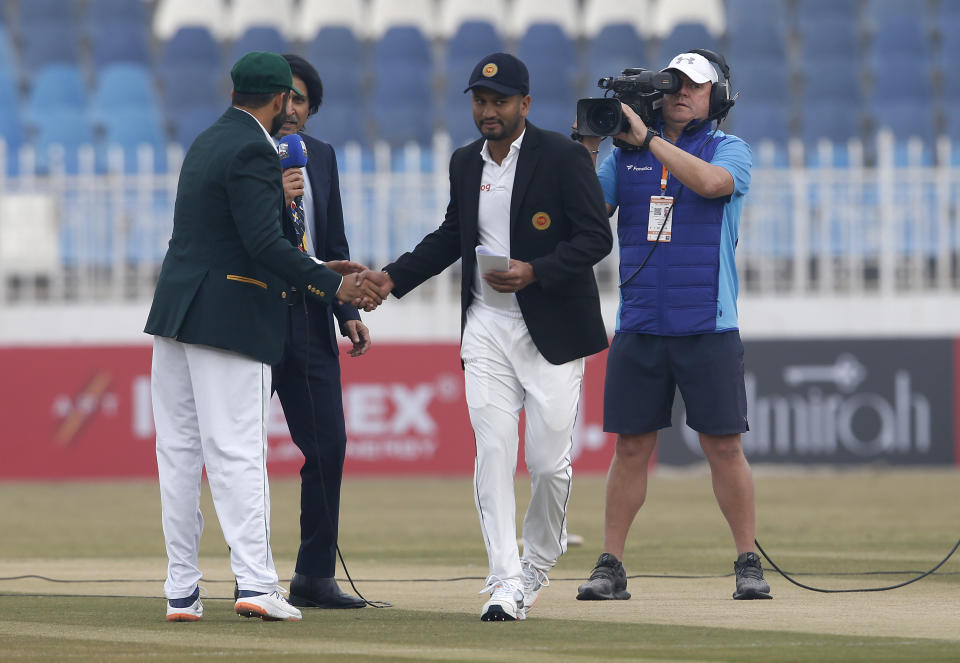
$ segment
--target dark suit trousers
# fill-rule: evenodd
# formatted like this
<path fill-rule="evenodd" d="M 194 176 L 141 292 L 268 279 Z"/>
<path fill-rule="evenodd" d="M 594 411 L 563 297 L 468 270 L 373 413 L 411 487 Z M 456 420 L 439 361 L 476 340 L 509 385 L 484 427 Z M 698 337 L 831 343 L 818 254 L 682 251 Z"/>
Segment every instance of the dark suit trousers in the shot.
<path fill-rule="evenodd" d="M 292 439 L 306 458 L 301 471 L 301 542 L 296 565 L 296 572 L 303 575 L 324 578 L 334 577 L 336 565 L 336 550 L 340 492 L 346 442 L 339 359 L 332 353 L 329 325 L 329 308 L 310 302 L 306 317 L 302 301 L 289 308 L 289 323 L 283 358 L 273 368 L 273 387 L 280 399 Z"/>

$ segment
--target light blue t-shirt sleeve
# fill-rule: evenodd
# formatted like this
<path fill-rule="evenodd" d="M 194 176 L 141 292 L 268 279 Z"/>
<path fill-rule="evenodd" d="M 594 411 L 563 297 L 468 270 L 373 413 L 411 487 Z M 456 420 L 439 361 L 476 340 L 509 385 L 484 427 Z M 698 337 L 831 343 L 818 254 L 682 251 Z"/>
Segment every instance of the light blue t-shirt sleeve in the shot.
<path fill-rule="evenodd" d="M 597 173 L 603 192 L 606 203 L 615 208 L 618 206 L 618 192 L 616 172 L 617 168 L 617 162 L 620 152 L 619 148 L 614 148 L 601 163 L 598 169 Z"/>
<path fill-rule="evenodd" d="M 735 183 L 734 196 L 744 196 L 750 188 L 752 158 L 752 153 L 748 144 L 738 137 L 731 135 L 725 135 L 725 139 L 721 141 L 714 154 L 711 164 L 723 167 L 731 174 Z"/>

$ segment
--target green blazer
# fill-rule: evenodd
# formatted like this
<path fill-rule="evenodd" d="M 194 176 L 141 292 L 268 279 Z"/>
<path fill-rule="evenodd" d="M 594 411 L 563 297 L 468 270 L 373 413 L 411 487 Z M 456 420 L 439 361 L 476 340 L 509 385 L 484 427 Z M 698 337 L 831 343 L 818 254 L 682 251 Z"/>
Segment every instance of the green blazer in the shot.
<path fill-rule="evenodd" d="M 144 332 L 194 344 L 202 344 L 243 354 L 270 365 L 281 359 L 285 335 L 287 284 L 293 284 L 302 292 L 332 304 L 342 276 L 320 265 L 293 246 L 282 234 L 281 217 L 284 203 L 278 154 L 257 120 L 247 113 L 231 107 L 209 128 L 199 135 L 185 156 L 178 183 L 172 236 L 163 263 Z"/>

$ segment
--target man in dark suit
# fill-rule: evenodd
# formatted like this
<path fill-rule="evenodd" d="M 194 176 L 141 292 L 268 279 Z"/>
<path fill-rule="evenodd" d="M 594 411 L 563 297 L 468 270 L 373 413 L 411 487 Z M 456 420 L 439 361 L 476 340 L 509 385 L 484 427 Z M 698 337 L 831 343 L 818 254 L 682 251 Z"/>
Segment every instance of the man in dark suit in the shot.
<path fill-rule="evenodd" d="M 612 238 L 601 189 L 588 154 L 568 137 L 539 129 L 525 119 L 531 105 L 526 65 L 511 55 L 498 52 L 483 59 L 473 70 L 467 91 L 472 91 L 473 116 L 483 138 L 454 152 L 450 165 L 450 202 L 442 225 L 382 272 L 369 274 L 373 301 L 392 292 L 399 297 L 462 258 L 463 278 L 461 292 L 462 334 L 461 356 L 465 372 L 465 393 L 476 442 L 475 497 L 489 560 L 488 600 L 481 609 L 482 621 L 522 620 L 548 582 L 547 573 L 566 549 L 565 511 L 570 492 L 572 437 L 586 357 L 608 346 L 593 268 L 612 248 Z M 513 477 L 517 461 L 519 412 L 526 414 L 525 457 L 532 484 L 532 498 L 523 523 L 523 558 L 517 547 Z M 479 270 L 477 252 L 481 244 L 487 252 L 503 256 L 500 271 Z"/>
<path fill-rule="evenodd" d="M 266 473 L 266 424 L 270 390 L 270 365 L 280 360 L 286 331 L 288 284 L 325 303 L 359 301 L 357 278 L 340 276 L 363 268 L 346 260 L 322 265 L 297 251 L 283 236 L 280 219 L 284 208 L 278 154 L 271 137 L 289 113 L 289 92 L 294 89 L 290 68 L 281 55 L 249 52 L 231 70 L 234 87 L 232 107 L 194 142 L 184 159 L 179 180 L 172 237 L 162 267 L 145 330 L 154 336 L 151 389 L 157 434 L 157 452 L 163 527 L 169 563 L 165 589 L 168 621 L 195 621 L 202 618 L 197 559 L 203 520 L 199 507 L 201 476 L 205 467 L 239 591 L 234 610 L 240 615 L 273 620 L 300 620 L 300 612 L 281 595 L 269 541 L 269 490 Z"/>
<path fill-rule="evenodd" d="M 273 387 L 280 399 L 292 438 L 305 457 L 301 472 L 301 543 L 290 588 L 290 602 L 295 606 L 325 608 L 362 608 L 366 601 L 341 591 L 334 578 L 337 559 L 337 538 L 340 492 L 346 441 L 337 340 L 334 324 L 335 316 L 340 333 L 352 341 L 351 356 L 360 356 L 370 348 L 370 335 L 355 306 L 298 299 L 288 308 L 289 322 L 283 358 L 273 366 Z M 287 205 L 295 205 L 302 196 L 306 252 L 323 260 L 349 260 L 349 249 L 345 235 L 336 158 L 333 146 L 301 133 L 308 155 L 305 179 L 301 168 L 284 170 L 283 182 Z M 303 58 L 290 54 L 283 56 L 290 65 L 296 89 L 291 98 L 292 109 L 277 136 L 281 137 L 302 131 L 309 116 L 315 114 L 322 102 L 323 86 L 316 69 Z"/>

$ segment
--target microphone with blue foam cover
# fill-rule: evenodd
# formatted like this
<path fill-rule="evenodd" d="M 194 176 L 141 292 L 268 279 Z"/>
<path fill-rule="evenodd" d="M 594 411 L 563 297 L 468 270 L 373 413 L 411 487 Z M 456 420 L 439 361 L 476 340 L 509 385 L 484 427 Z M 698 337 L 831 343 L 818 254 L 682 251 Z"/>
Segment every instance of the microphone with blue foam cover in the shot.
<path fill-rule="evenodd" d="M 307 148 L 303 139 L 299 134 L 294 133 L 281 138 L 278 145 L 278 151 L 282 169 L 296 168 L 305 167 L 307 163 Z"/>
<path fill-rule="evenodd" d="M 282 170 L 305 167 L 307 163 L 307 148 L 303 139 L 299 134 L 295 133 L 282 137 L 278 144 L 278 153 Z M 303 252 L 308 253 L 305 238 L 306 231 L 305 226 L 305 219 L 303 213 L 303 196 L 299 196 L 290 204 L 290 212 L 294 219 L 300 248 Z"/>

